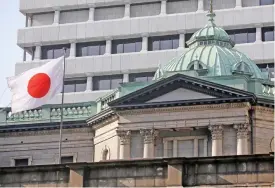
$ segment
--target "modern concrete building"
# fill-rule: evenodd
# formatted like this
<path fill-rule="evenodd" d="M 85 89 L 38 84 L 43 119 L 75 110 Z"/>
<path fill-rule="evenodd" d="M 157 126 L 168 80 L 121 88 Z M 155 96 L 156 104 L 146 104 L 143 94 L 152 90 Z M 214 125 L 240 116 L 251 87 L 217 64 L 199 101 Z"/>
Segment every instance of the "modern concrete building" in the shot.
<path fill-rule="evenodd" d="M 15 75 L 62 55 L 62 47 L 68 48 L 66 73 L 65 102 L 69 103 L 88 102 L 104 95 L 122 83 L 151 80 L 159 64 L 164 65 L 171 59 L 188 51 L 186 43 L 195 31 L 203 27 L 207 20 L 205 15 L 209 8 L 209 0 L 69 0 L 57 0 L 53 1 L 47 0 L 20 0 L 20 10 L 26 17 L 26 28 L 19 29 L 17 43 L 26 53 L 31 55 L 31 60 L 24 59 L 16 64 Z M 226 30 L 230 37 L 236 44 L 236 49 L 244 53 L 260 66 L 264 72 L 269 65 L 269 71 L 274 71 L 274 0 L 213 0 L 213 6 L 217 15 L 216 24 Z M 49 103 L 59 104 L 62 99 L 58 96 Z"/>

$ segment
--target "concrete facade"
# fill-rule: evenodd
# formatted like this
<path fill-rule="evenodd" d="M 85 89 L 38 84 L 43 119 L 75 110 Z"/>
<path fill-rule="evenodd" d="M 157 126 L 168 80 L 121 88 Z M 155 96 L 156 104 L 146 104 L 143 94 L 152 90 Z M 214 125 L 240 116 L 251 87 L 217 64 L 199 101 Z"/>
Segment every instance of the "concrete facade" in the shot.
<path fill-rule="evenodd" d="M 156 1 L 132 0 L 128 1 L 122 0 L 110 0 L 106 1 L 94 0 L 76 1 L 78 0 L 66 1 L 49 1 L 44 0 L 34 3 L 30 0 L 20 0 L 20 11 L 27 16 L 29 22 L 26 28 L 19 29 L 17 43 L 21 48 L 35 48 L 34 60 L 30 61 L 18 62 L 15 69 L 15 75 L 49 61 L 47 60 L 41 60 L 41 46 L 63 44 L 69 44 L 71 54 L 67 61 L 66 75 L 68 78 L 83 77 L 87 77 L 87 85 L 92 85 L 89 81 L 95 76 L 119 74 L 123 74 L 126 80 L 130 73 L 155 72 L 159 64 L 164 65 L 174 57 L 182 54 L 188 50 L 185 46 L 186 39 L 186 35 L 194 32 L 205 25 L 206 21 L 205 15 L 209 8 L 209 2 L 205 0 L 179 1 Z M 228 30 L 237 29 L 256 28 L 256 41 L 253 43 L 245 43 L 236 45 L 236 49 L 244 53 L 257 63 L 270 63 L 274 62 L 274 41 L 263 41 L 261 27 L 274 26 L 274 5 L 270 5 L 260 6 L 260 0 L 231 0 L 226 2 L 214 1 L 214 9 L 217 15 L 216 20 L 216 24 Z M 175 34 L 179 35 L 179 47 L 175 49 L 155 51 L 148 51 L 148 38 L 154 36 L 161 36 Z M 94 41 L 106 41 L 105 55 L 80 57 L 75 56 L 75 44 L 82 42 L 91 42 Z M 111 53 L 112 45 L 112 41 L 118 39 L 128 39 L 131 38 L 142 38 L 142 52 L 115 54 Z M 65 99 L 65 103 L 80 102 L 85 102 L 89 100 L 88 98 L 96 98 L 104 95 L 107 91 L 103 92 L 92 91 L 90 92 L 81 92 L 74 95 L 67 93 Z M 49 102 L 55 104 L 60 103 L 57 97 Z"/>

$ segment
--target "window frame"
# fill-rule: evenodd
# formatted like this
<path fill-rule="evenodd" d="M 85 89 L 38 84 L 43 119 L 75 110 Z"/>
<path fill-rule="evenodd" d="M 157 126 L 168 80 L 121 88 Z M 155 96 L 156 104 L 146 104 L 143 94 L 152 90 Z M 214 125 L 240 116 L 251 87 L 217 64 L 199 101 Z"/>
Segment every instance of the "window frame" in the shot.
<path fill-rule="evenodd" d="M 42 60 L 46 60 L 55 59 L 62 56 L 63 55 L 59 56 L 56 56 L 55 54 L 55 50 L 61 50 L 62 48 L 66 48 L 66 56 L 64 57 L 69 57 L 70 53 L 70 44 L 60 44 L 58 45 L 50 45 L 42 46 L 41 49 L 41 55 L 40 59 Z M 52 53 L 49 59 L 48 55 L 49 51 L 53 51 L 50 53 Z M 45 55 L 46 53 L 46 57 Z"/>
<path fill-rule="evenodd" d="M 231 40 L 235 42 L 235 44 L 241 44 L 254 43 L 256 40 L 256 28 L 244 28 L 242 29 L 238 29 L 226 30 L 226 32 L 229 36 L 231 39 Z M 241 34 L 246 35 L 245 40 L 245 42 L 237 42 L 236 39 L 236 35 L 240 35 Z M 254 36 L 253 35 L 253 40 L 249 40 L 251 36 L 249 35 L 253 34 Z M 244 32 L 245 31 L 247 32 Z"/>
<path fill-rule="evenodd" d="M 89 42 L 77 43 L 76 46 L 76 57 L 80 57 L 95 56 L 104 55 L 106 52 L 106 41 L 92 41 L 94 42 Z M 91 48 L 92 47 L 98 47 L 99 53 L 100 54 L 95 55 L 89 54 L 89 48 Z M 84 56 L 82 53 L 82 48 L 86 48 L 86 53 Z M 81 55 L 80 53 L 81 51 Z M 102 50 L 103 49 L 105 50 Z"/>
<path fill-rule="evenodd" d="M 273 1 L 273 3 L 270 4 L 265 4 L 261 1 L 263 0 L 260 0 L 259 5 L 262 6 L 269 5 L 273 5 L 274 3 L 274 1 L 275 0 L 271 0 Z"/>
<path fill-rule="evenodd" d="M 134 53 L 141 52 L 142 48 L 142 38 L 130 38 L 128 39 L 120 39 L 112 40 L 111 45 L 112 46 L 111 49 L 111 54 L 115 54 L 130 53 Z M 131 44 L 135 44 L 135 51 L 132 51 L 128 52 L 130 51 L 125 52 L 125 45 L 129 44 L 127 45 Z M 119 51 L 118 48 L 120 48 L 116 46 L 121 45 L 122 45 L 122 52 L 117 52 Z"/>
<path fill-rule="evenodd" d="M 116 74 L 114 75 L 106 75 L 98 76 L 94 76 L 93 79 L 92 85 L 93 91 L 96 91 L 111 90 L 116 88 L 113 88 L 112 84 L 112 80 L 118 79 L 118 78 L 120 79 L 121 77 L 121 83 L 123 83 L 123 74 Z M 109 82 L 109 89 L 102 89 L 104 90 L 99 89 L 99 84 L 97 83 L 101 80 L 108 80 Z M 101 78 L 107 78 L 105 79 L 99 79 Z M 96 86 L 98 87 L 95 87 Z"/>
<path fill-rule="evenodd" d="M 87 78 L 76 78 L 74 79 L 68 79 L 64 81 L 64 89 L 65 91 L 66 82 L 73 82 L 73 84 L 67 84 L 70 85 L 74 85 L 74 91 L 72 92 L 66 92 L 62 91 L 63 94 L 63 92 L 66 93 L 70 93 L 81 92 L 85 92 L 87 87 Z M 80 82 L 83 81 L 83 83 L 81 83 L 82 85 L 85 81 L 86 86 L 84 91 L 76 91 L 77 87 L 76 86 L 80 83 L 76 83 L 80 81 Z"/>
<path fill-rule="evenodd" d="M 199 144 L 198 146 L 199 140 L 204 140 L 204 156 L 202 157 L 207 157 L 208 155 L 207 151 L 208 147 L 208 140 L 207 135 L 203 136 L 193 136 L 175 137 L 169 137 L 163 138 L 164 152 L 163 151 L 164 157 L 168 157 L 167 149 L 168 145 L 168 141 L 172 141 L 173 143 L 173 148 L 172 153 L 173 151 L 173 156 L 171 157 L 178 157 L 178 141 L 189 140 L 194 140 L 194 150 L 193 157 L 199 157 Z"/>
<path fill-rule="evenodd" d="M 19 156 L 15 157 L 11 157 L 10 160 L 10 166 L 16 167 L 15 166 L 15 165 L 16 162 L 14 161 L 22 159 L 27 159 L 28 161 L 28 165 L 26 166 L 31 166 L 32 164 L 32 156 Z"/>
<path fill-rule="evenodd" d="M 262 36 L 262 40 L 263 42 L 274 41 L 275 40 L 274 33 L 274 26 L 271 26 L 267 27 L 262 27 L 261 30 Z M 267 32 L 273 32 L 273 36 L 272 34 L 273 37 L 273 40 L 265 40 L 265 33 Z"/>
<path fill-rule="evenodd" d="M 146 82 L 152 81 L 152 80 L 154 76 L 155 72 L 144 72 L 140 73 L 130 73 L 129 76 L 129 82 L 143 82 L 143 81 L 138 81 L 135 79 L 142 77 L 146 77 L 146 80 L 148 80 L 144 82 Z M 151 77 L 152 79 L 150 80 L 147 78 Z M 145 76 L 142 76 L 143 74 Z M 141 76 L 139 76 L 140 74 Z"/>
<path fill-rule="evenodd" d="M 171 50 L 178 49 L 179 47 L 179 41 L 180 37 L 179 34 L 174 34 L 176 35 L 168 35 L 158 36 L 154 36 L 148 37 L 148 51 L 154 51 Z M 172 48 L 164 48 L 162 47 L 163 43 L 161 42 L 165 42 L 166 41 L 172 42 L 171 43 Z M 154 42 L 158 42 L 158 49 L 154 49 Z M 177 42 L 176 44 L 175 42 L 176 40 Z M 175 43 L 175 45 L 173 44 Z"/>
<path fill-rule="evenodd" d="M 65 153 L 61 155 L 61 159 L 63 157 L 68 157 L 73 156 L 73 163 L 76 163 L 77 161 L 78 156 L 77 153 Z M 55 157 L 56 164 L 58 164 L 59 160 L 59 156 L 57 154 Z"/>

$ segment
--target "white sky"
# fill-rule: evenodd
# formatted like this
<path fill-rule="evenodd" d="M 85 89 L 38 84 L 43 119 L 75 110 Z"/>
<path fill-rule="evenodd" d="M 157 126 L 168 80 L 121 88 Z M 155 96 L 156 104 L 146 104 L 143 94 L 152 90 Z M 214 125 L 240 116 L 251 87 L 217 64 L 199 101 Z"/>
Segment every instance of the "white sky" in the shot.
<path fill-rule="evenodd" d="M 24 27 L 25 23 L 25 17 L 19 11 L 19 0 L 2 0 L 0 4 L 0 23 L 1 27 L 0 32 L 0 55 L 1 59 L 0 78 L 0 106 L 5 107 L 10 103 L 11 98 L 11 94 L 7 86 L 6 77 L 13 76 L 14 74 L 14 66 L 16 62 L 22 61 L 23 55 L 23 51 L 17 45 L 17 30 Z M 3 91 L 6 90 L 5 94 L 2 96 Z"/>

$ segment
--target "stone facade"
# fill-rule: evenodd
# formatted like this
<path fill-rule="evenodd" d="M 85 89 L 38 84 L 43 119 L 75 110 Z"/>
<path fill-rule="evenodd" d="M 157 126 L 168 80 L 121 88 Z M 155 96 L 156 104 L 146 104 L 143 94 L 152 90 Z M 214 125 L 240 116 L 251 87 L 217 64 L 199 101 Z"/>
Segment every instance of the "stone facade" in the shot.
<path fill-rule="evenodd" d="M 223 186 L 234 187 L 238 186 L 259 187 L 269 187 L 273 185 L 274 178 L 273 174 L 274 170 L 274 161 L 272 156 L 267 154 L 265 155 L 235 156 L 199 158 L 180 158 L 150 159 L 136 160 L 134 164 L 131 160 L 121 161 L 114 161 L 95 163 L 81 163 L 61 165 L 52 165 L 21 167 L 0 168 L 0 187 L 20 186 L 25 187 L 147 187 L 196 186 L 205 186 L 212 187 Z"/>
<path fill-rule="evenodd" d="M 59 129 L 54 130 L 34 131 L 3 133 L 0 134 L 0 141 L 1 145 L 0 152 L 0 157 L 1 159 L 0 166 L 14 166 L 14 160 L 17 159 L 28 158 L 29 162 L 29 165 L 35 165 L 56 164 L 58 163 L 59 149 Z M 90 128 L 76 128 L 74 129 L 64 129 L 63 131 L 62 156 L 73 156 L 73 162 L 93 162 L 93 133 Z"/>

